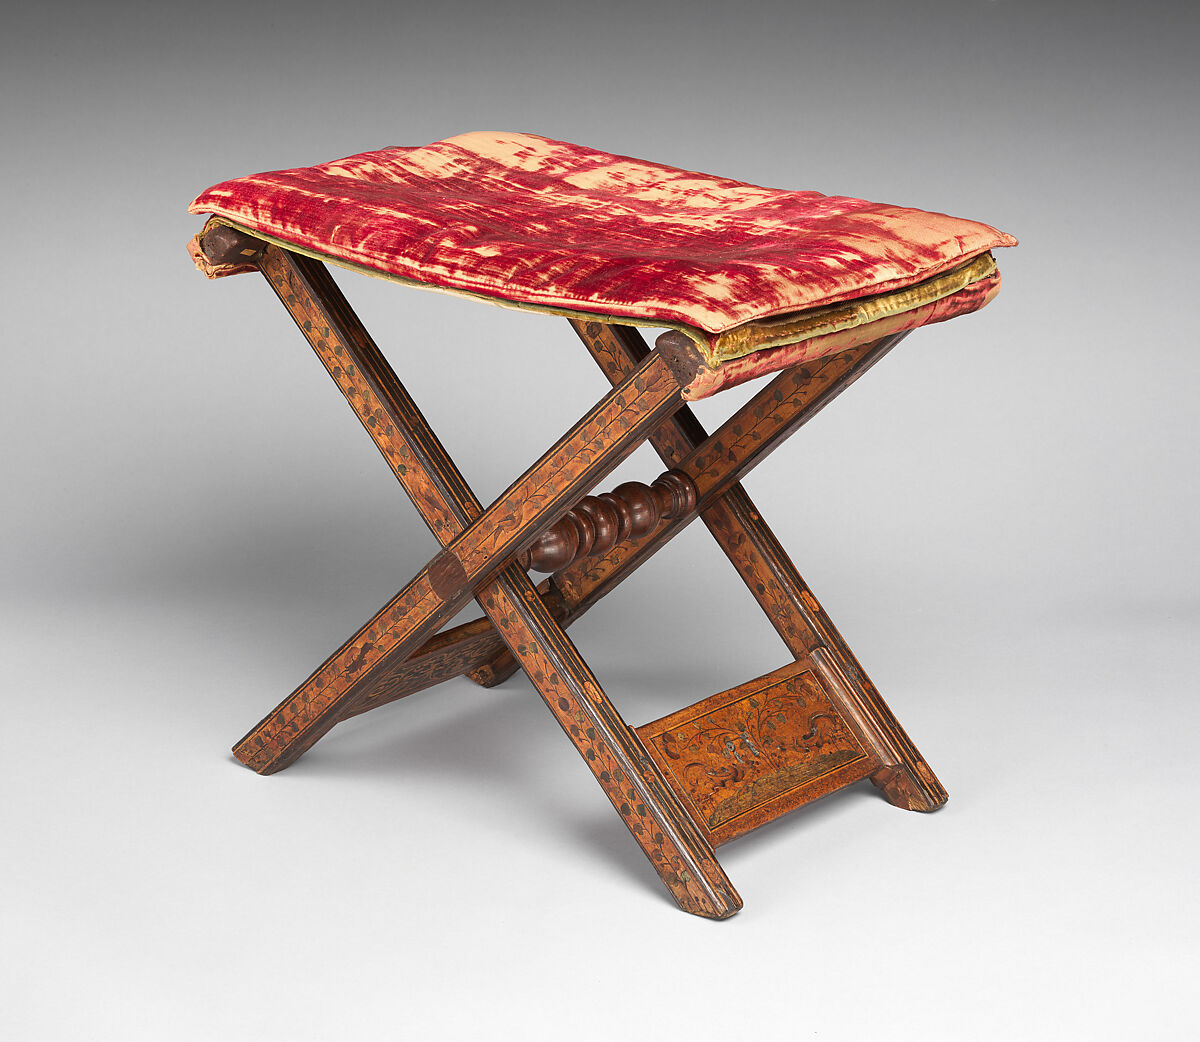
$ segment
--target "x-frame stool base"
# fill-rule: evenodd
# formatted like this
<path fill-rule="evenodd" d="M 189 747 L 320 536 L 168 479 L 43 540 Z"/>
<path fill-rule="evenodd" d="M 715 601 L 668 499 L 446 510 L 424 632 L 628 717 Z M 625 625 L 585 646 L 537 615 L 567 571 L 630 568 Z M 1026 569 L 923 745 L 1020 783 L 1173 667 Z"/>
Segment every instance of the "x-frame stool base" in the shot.
<path fill-rule="evenodd" d="M 215 263 L 232 256 L 260 268 L 444 549 L 420 573 L 237 745 L 235 756 L 258 773 L 273 773 L 291 764 L 339 721 L 461 674 L 489 686 L 523 668 L 682 909 L 714 919 L 735 914 L 742 902 L 714 855 L 714 847 L 801 804 L 868 776 L 896 806 L 929 812 L 947 796 L 751 502 L 738 479 L 900 341 L 902 334 L 780 373 L 710 437 L 679 397 L 689 363 L 687 347 L 666 334 L 652 352 L 632 327 L 573 320 L 577 333 L 614 388 L 489 508 L 483 508 L 320 261 L 260 241 L 226 236 L 200 245 Z M 697 516 L 701 518 L 787 645 L 794 664 L 636 729 L 625 723 L 565 632 L 572 623 Z M 580 511 L 576 504 L 647 438 L 690 496 L 686 512 L 653 516 L 654 525 L 595 554 L 573 560 L 536 588 L 517 559 Z M 439 632 L 474 597 L 485 618 Z"/>

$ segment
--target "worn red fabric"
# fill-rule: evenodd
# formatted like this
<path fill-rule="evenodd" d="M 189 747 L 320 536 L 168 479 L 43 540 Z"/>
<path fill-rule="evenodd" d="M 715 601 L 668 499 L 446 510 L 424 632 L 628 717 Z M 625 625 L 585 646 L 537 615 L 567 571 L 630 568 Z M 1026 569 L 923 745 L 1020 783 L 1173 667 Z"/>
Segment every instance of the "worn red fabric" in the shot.
<path fill-rule="evenodd" d="M 934 213 L 807 191 L 771 189 L 687 171 L 526 134 L 474 132 L 422 147 L 391 147 L 308 168 L 276 171 L 226 181 L 203 192 L 189 207 L 193 213 L 211 213 L 281 241 L 378 272 L 509 302 L 688 326 L 712 335 L 750 321 L 902 288 L 932 277 L 994 247 L 1016 244 L 1014 238 L 987 225 Z"/>

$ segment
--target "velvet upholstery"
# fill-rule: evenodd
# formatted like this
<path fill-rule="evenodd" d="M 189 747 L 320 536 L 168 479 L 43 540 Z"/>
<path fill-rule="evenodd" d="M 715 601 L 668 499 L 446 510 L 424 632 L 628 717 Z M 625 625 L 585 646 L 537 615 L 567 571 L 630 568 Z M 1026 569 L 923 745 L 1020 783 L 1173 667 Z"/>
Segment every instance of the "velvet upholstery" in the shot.
<path fill-rule="evenodd" d="M 705 385 L 715 390 L 777 367 L 860 344 L 868 331 L 938 321 L 984 306 L 1000 283 L 988 250 L 1016 242 L 990 226 L 937 213 L 806 191 L 771 189 L 606 153 L 529 134 L 476 132 L 421 147 L 392 147 L 306 168 L 270 172 L 226 181 L 203 192 L 189 208 L 293 249 L 374 274 L 522 308 L 677 328 L 690 335 L 715 374 Z M 233 273 L 242 267 L 214 268 L 195 258 L 210 277 Z"/>

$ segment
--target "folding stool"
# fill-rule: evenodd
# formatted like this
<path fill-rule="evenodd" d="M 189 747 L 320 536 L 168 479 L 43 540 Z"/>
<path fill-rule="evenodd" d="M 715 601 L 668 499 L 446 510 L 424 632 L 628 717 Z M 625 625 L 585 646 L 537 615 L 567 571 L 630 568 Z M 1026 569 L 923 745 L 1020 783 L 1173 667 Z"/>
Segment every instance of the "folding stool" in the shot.
<path fill-rule="evenodd" d="M 933 213 L 810 192 L 772 190 L 519 133 L 471 133 L 417 148 L 391 147 L 316 166 L 237 178 L 204 191 L 190 211 L 213 215 L 188 247 L 197 266 L 211 278 L 259 269 L 304 334 L 441 545 L 426 567 L 233 748 L 238 760 L 263 775 L 288 767 L 338 722 L 462 674 L 487 688 L 523 669 L 683 910 L 715 919 L 735 914 L 742 902 L 714 855 L 715 847 L 814 799 L 868 777 L 896 807 L 931 812 L 947 795 L 739 484 L 742 476 L 917 327 L 980 309 L 1001 285 L 990 250 L 1016 240 L 986 225 Z M 566 318 L 614 388 L 485 510 L 334 282 L 325 265 Z M 639 727 L 623 720 L 566 633 L 567 628 L 697 516 L 703 521 L 791 652 L 792 664 Z M 710 436 L 685 403 L 768 373 L 773 377 Z M 667 467 L 652 483 L 628 482 L 600 495 L 588 494 L 645 439 Z M 473 598 L 485 617 L 439 632 Z M 666 328 L 650 350 L 636 327 Z M 551 573 L 536 588 L 528 571 Z"/>

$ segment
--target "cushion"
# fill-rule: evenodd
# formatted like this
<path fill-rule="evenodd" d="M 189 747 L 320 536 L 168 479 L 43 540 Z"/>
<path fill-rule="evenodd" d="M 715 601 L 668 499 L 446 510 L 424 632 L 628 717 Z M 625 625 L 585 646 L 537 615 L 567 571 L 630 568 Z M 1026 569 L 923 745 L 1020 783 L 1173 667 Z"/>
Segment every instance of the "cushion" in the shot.
<path fill-rule="evenodd" d="M 1017 240 L 987 225 L 931 212 L 806 191 L 772 189 L 642 161 L 528 134 L 475 132 L 420 147 L 390 147 L 307 168 L 277 171 L 228 180 L 203 192 L 189 207 L 270 241 L 369 273 L 525 308 L 677 328 L 691 336 L 714 371 L 731 362 L 801 342 L 843 350 L 853 330 L 885 321 L 938 320 L 982 306 L 998 290 L 999 278 L 987 251 Z"/>

